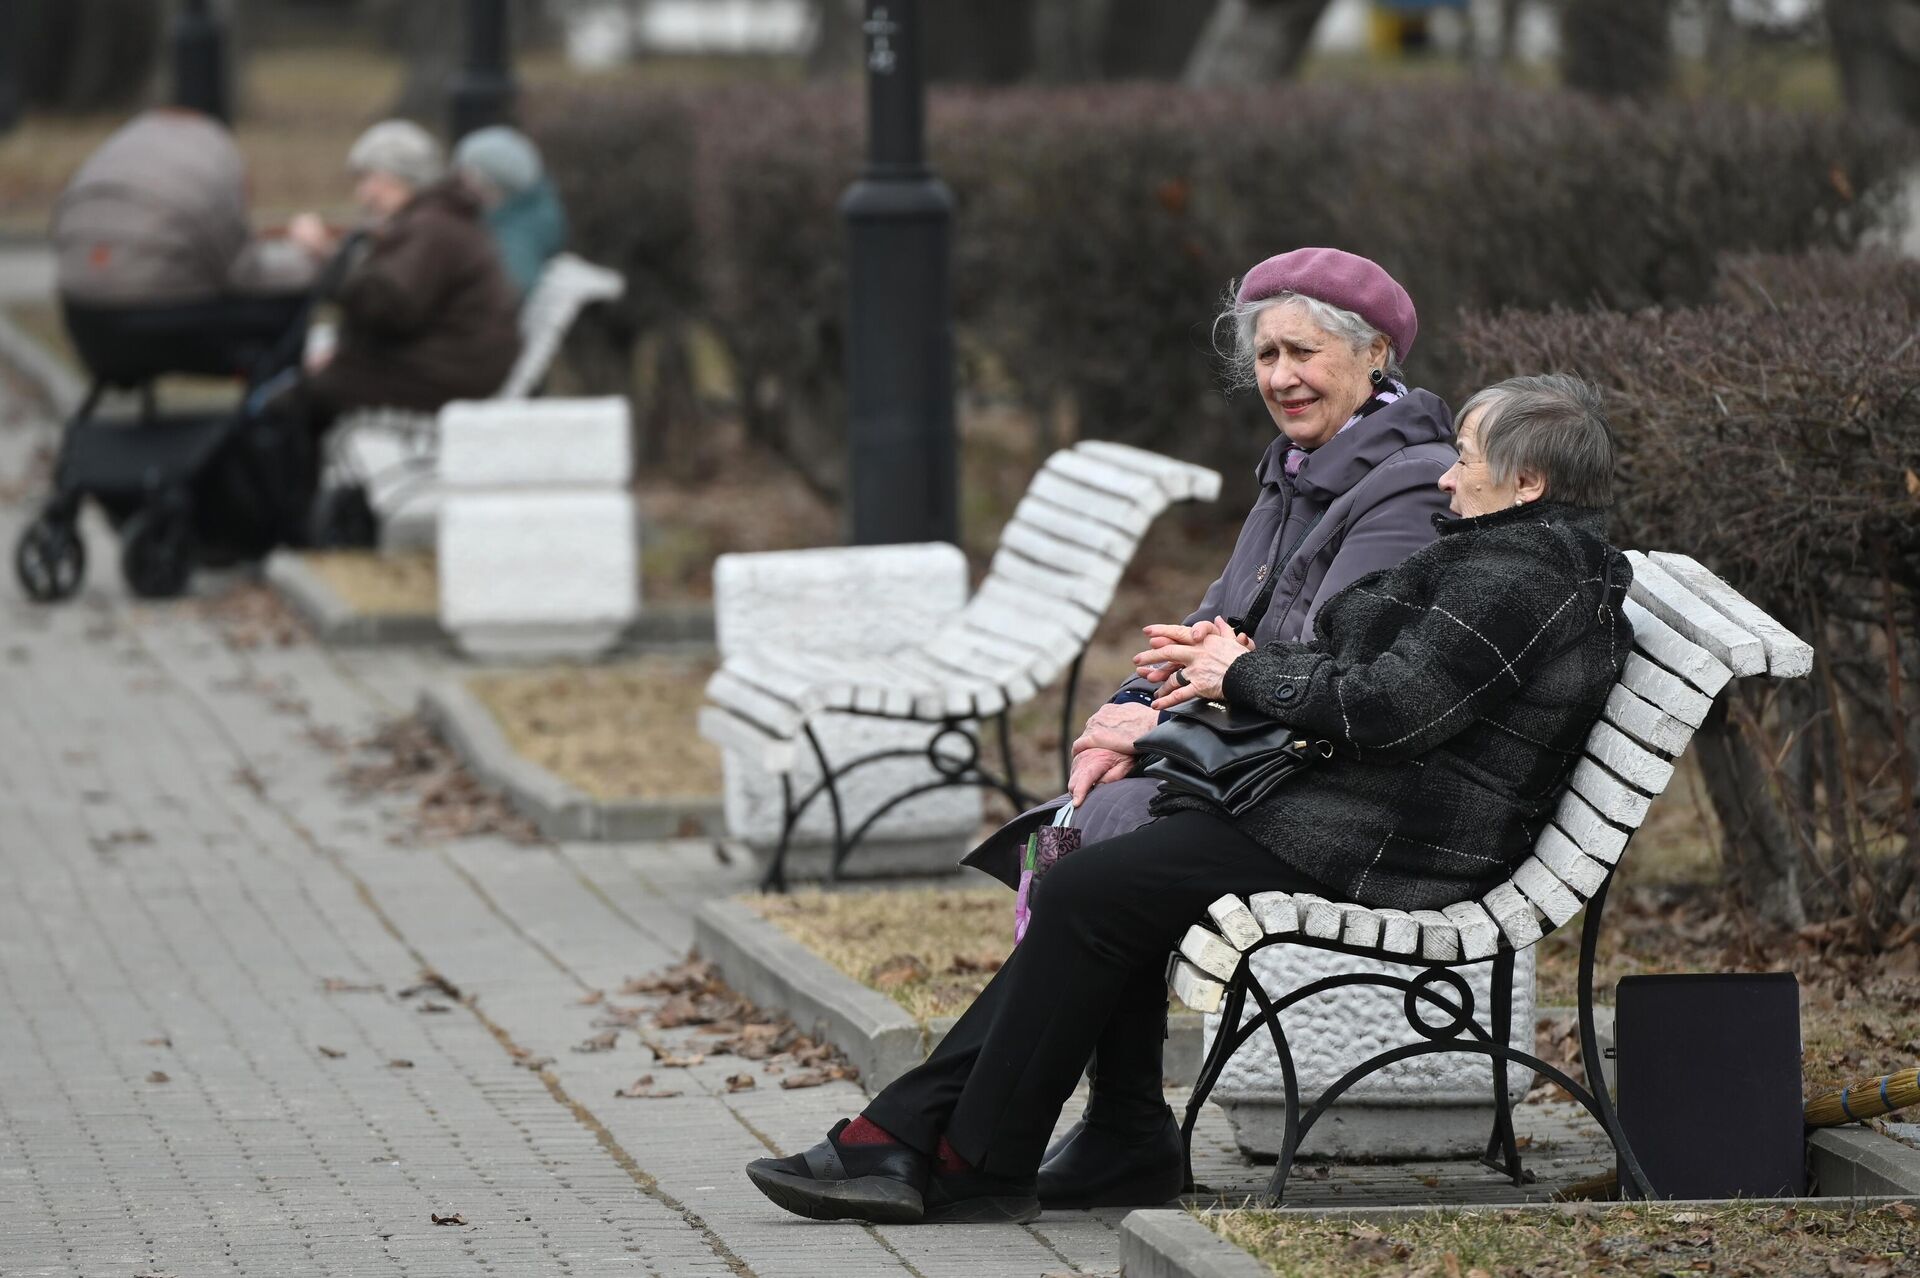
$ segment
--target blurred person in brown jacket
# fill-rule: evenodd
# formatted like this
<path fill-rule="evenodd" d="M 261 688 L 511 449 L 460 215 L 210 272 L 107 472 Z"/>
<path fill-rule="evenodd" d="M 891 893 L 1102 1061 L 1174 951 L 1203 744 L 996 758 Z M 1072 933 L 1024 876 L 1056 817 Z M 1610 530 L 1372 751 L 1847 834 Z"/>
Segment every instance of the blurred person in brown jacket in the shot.
<path fill-rule="evenodd" d="M 230 132 L 218 120 L 190 109 L 167 107 L 145 111 L 111 135 L 83 163 L 57 201 L 50 229 L 56 256 L 57 285 L 67 325 L 83 359 L 94 373 L 120 385 L 141 382 L 165 372 L 265 375 L 258 366 L 295 324 L 321 261 L 322 251 L 294 240 L 256 236 L 250 224 L 246 164 Z"/>
<path fill-rule="evenodd" d="M 341 412 L 364 407 L 390 407 L 429 412 L 454 399 L 488 397 L 505 381 L 519 352 L 516 292 L 507 279 L 474 195 L 448 174 L 441 147 L 423 128 L 402 119 L 372 125 L 355 143 L 348 157 L 364 222 L 342 248 L 323 224 L 310 213 L 294 220 L 289 236 L 312 252 L 344 251 L 344 270 L 331 296 L 342 317 L 336 348 L 311 362 L 301 394 L 311 426 L 320 431 Z"/>

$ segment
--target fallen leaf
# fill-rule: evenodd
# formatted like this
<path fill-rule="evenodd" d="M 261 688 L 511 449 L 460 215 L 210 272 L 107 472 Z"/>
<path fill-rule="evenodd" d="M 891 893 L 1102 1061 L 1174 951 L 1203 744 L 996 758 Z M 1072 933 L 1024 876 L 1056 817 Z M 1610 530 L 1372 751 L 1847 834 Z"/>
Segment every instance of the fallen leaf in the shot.
<path fill-rule="evenodd" d="M 683 1056 L 655 1049 L 656 1063 L 662 1067 L 679 1069 L 688 1068 L 702 1064 L 706 1058 L 705 1053 L 694 1053 Z"/>
<path fill-rule="evenodd" d="M 1890 1204 L 1888 1209 L 1904 1221 L 1911 1221 L 1915 1219 L 1917 1212 L 1911 1204 L 1905 1203 Z"/>
<path fill-rule="evenodd" d="M 608 1030 L 572 1046 L 575 1053 L 594 1053 L 612 1050 L 617 1045 L 619 1030 Z"/>
<path fill-rule="evenodd" d="M 1429 1188 L 1438 1188 L 1441 1182 L 1437 1176 L 1431 1175 L 1427 1175 L 1419 1178 L 1422 1185 Z"/>
<path fill-rule="evenodd" d="M 1456 1253 L 1449 1251 L 1442 1256 L 1441 1265 L 1448 1278 L 1462 1278 L 1462 1268 L 1461 1263 Z"/>
<path fill-rule="evenodd" d="M 660 1099 L 676 1097 L 683 1093 L 676 1090 L 657 1090 L 653 1087 L 654 1079 L 651 1074 L 641 1076 L 627 1087 L 616 1091 L 615 1096 L 622 1099 Z"/>
<path fill-rule="evenodd" d="M 322 980 L 321 987 L 324 993 L 347 993 L 378 992 L 385 988 L 377 983 L 365 983 L 330 977 Z"/>
<path fill-rule="evenodd" d="M 410 1060 L 402 1058 L 392 1058 L 387 1063 L 389 1068 L 400 1069 L 410 1069 L 414 1068 L 414 1062 Z"/>
<path fill-rule="evenodd" d="M 867 975 L 867 983 L 875 989 L 889 991 L 904 985 L 925 980 L 931 975 L 924 962 L 915 955 L 902 953 L 892 956 L 871 968 Z"/>
<path fill-rule="evenodd" d="M 464 1226 L 468 1224 L 465 1216 L 457 1212 L 443 1214 L 435 1212 L 430 1214 L 431 1222 L 437 1226 Z"/>
<path fill-rule="evenodd" d="M 323 1045 L 319 1045 L 318 1050 L 322 1055 L 330 1059 L 339 1059 L 343 1058 L 347 1055 L 346 1051 Z"/>
<path fill-rule="evenodd" d="M 820 1086 L 832 1081 L 826 1071 L 810 1070 L 801 1073 L 783 1077 L 780 1082 L 780 1088 L 790 1090 Z"/>
<path fill-rule="evenodd" d="M 418 1006 L 417 1011 L 422 1014 L 446 1013 L 452 1011 L 451 1007 L 445 1004 L 433 1001 L 426 1001 Z"/>
<path fill-rule="evenodd" d="M 164 1048 L 172 1048 L 172 1043 L 170 1037 L 166 1036 L 159 1036 L 142 1040 L 143 1045 L 151 1047 Z"/>
<path fill-rule="evenodd" d="M 577 1000 L 577 1004 L 589 1006 L 598 1004 L 605 999 L 605 990 L 595 989 L 587 993 Z"/>
<path fill-rule="evenodd" d="M 397 996 L 403 999 L 430 992 L 438 993 L 451 1000 L 458 1001 L 463 997 L 460 990 L 434 969 L 429 968 L 421 970 L 419 982 L 400 991 Z"/>
<path fill-rule="evenodd" d="M 1906 469 L 1904 476 L 1906 489 L 1910 497 L 1920 501 L 1920 475 L 1912 469 Z"/>
<path fill-rule="evenodd" d="M 153 1084 L 163 1084 L 171 1082 L 170 1077 L 167 1073 L 157 1070 L 153 1070 L 147 1077 L 146 1081 Z"/>
<path fill-rule="evenodd" d="M 746 1073 L 740 1073 L 729 1076 L 726 1080 L 726 1086 L 729 1093 L 745 1091 L 754 1089 L 756 1085 L 756 1080 L 753 1075 Z"/>

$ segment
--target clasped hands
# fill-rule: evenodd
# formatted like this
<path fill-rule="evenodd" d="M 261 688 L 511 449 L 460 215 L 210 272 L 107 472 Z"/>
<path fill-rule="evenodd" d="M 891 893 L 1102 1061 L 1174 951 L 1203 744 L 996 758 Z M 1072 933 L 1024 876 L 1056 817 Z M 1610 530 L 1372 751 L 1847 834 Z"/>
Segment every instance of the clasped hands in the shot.
<path fill-rule="evenodd" d="M 1158 723 L 1158 712 L 1197 696 L 1218 698 L 1227 665 L 1254 646 L 1252 639 L 1236 634 L 1223 618 L 1188 626 L 1155 624 L 1143 628 L 1150 648 L 1134 657 L 1135 670 L 1150 683 L 1161 685 L 1183 670 L 1188 682 L 1165 691 L 1151 706 L 1127 702 L 1104 704 L 1090 717 L 1081 736 L 1073 742 L 1068 792 L 1077 808 L 1095 786 L 1122 779 L 1130 773 L 1135 761 L 1135 742 Z"/>

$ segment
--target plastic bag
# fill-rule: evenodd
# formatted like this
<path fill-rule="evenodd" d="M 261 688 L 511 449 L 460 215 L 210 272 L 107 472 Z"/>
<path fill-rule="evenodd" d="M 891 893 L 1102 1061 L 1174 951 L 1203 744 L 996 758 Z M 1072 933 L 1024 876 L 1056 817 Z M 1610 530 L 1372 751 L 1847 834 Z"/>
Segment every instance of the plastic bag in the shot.
<path fill-rule="evenodd" d="M 1015 945 L 1022 940 L 1031 920 L 1031 895 L 1035 885 L 1059 860 L 1081 845 L 1081 832 L 1070 825 L 1076 808 L 1070 799 L 1057 811 L 1053 822 L 1030 835 L 1023 855 L 1015 908 Z"/>

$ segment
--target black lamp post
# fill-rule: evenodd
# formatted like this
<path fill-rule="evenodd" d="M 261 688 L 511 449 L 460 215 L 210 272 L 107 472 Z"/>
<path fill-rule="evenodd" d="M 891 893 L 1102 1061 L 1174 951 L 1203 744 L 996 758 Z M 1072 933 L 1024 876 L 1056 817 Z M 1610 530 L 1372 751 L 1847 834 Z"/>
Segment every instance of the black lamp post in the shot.
<path fill-rule="evenodd" d="M 232 123 L 225 34 L 219 19 L 210 11 L 208 0 L 187 0 L 174 20 L 171 34 L 174 101 L 177 105 L 197 110 L 227 123 Z"/>
<path fill-rule="evenodd" d="M 467 58 L 451 89 L 451 135 L 455 140 L 479 128 L 511 121 L 516 90 L 510 65 L 508 0 L 467 0 Z"/>
<path fill-rule="evenodd" d="M 850 313 L 848 333 L 850 536 L 856 545 L 939 540 L 959 542 L 959 515 L 949 275 L 952 193 L 926 166 L 924 156 L 924 98 L 917 0 L 871 0 L 865 25 L 868 79 L 869 147 L 867 167 L 838 205 L 848 228 Z"/>
<path fill-rule="evenodd" d="M 0 134 L 4 134 L 17 122 L 21 105 L 20 79 L 16 61 L 17 39 L 16 0 L 0 0 Z"/>

